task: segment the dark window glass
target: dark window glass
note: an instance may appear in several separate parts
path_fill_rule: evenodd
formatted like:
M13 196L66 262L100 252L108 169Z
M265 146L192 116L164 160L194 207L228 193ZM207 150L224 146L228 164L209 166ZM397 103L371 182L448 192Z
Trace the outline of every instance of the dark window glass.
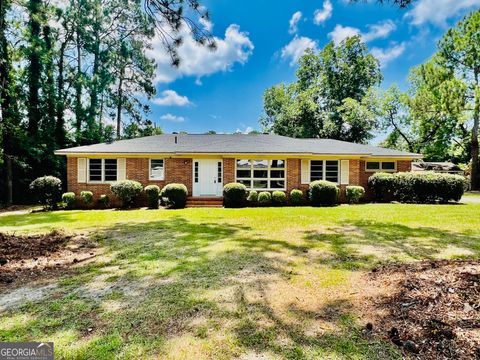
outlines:
M266 189L268 186L268 181L264 180L254 180L253 183L253 188L256 189Z
M104 180L107 181L116 181L117 179L117 160L115 159L105 159L104 161L105 171L105 175Z
M254 178L268 178L268 171L266 170L254 170Z
M102 160L100 159L89 159L89 181L102 181Z
M250 178L251 176L251 170L237 170L237 178Z
M323 160L312 160L310 163L310 168L311 174L310 172L311 180L311 181L320 180L324 179L323 178Z
M273 189L284 189L285 187L285 181L283 180L271 180L270 183L270 188Z
M271 163L271 168L284 168L285 166L285 161L283 160L272 160Z
M395 168L395 162L382 162L382 169L385 170L394 170Z
M328 161L328 160L325 162L326 170L325 176L327 181L336 182L338 182L338 161Z
M217 169L218 169L217 180L218 183L222 183L222 162L218 162Z
M251 187L251 180L246 180L238 179L237 182L242 184L246 186L246 187L250 189Z
M380 168L380 163L378 162L367 162L366 165L366 169L369 170L379 170Z
M164 160L162 159L151 159L150 162L150 177L151 179L162 180L164 179Z
M194 182L197 183L199 182L199 164L200 163L196 162L194 164Z
M280 179L285 177L285 171L283 170L271 170L271 174L270 177L274 179Z

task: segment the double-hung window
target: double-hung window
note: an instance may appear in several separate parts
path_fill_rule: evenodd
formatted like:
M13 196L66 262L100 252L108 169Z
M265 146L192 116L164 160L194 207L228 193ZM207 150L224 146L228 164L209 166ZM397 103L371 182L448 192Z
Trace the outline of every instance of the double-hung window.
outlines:
M339 160L310 160L310 181L321 180L325 180L337 183L339 182Z
M245 185L250 190L284 190L286 187L285 179L286 165L286 160L270 160L248 159L236 159L236 181Z
M164 180L165 173L164 170L164 160L162 159L150 159L149 175L149 179L152 180Z
M396 165L395 161L367 161L365 164L365 170L368 171L395 171L396 169Z
M118 173L118 168L117 159L89 159L88 164L88 178L89 182L113 182L117 181Z

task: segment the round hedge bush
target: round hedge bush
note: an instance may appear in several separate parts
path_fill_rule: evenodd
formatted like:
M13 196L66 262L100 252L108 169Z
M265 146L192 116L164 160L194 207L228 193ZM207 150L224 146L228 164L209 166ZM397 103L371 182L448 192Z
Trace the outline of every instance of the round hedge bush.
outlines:
M72 209L75 205L76 200L76 196L75 193L71 192L67 192L62 195L62 201L67 209Z
M374 196L375 201L379 202L383 202L391 199L393 195L393 191L394 187L393 185L394 181L394 176L390 173L386 173L378 172L369 177L368 181L368 185L370 189L372 189Z
M272 198L272 196L270 192L266 191L263 191L258 194L258 201L259 205L263 206L267 206L270 205Z
M354 204L358 204L364 196L365 194L365 189L361 186L347 186L346 189L346 199L348 203Z
M160 188L156 185L149 185L145 187L144 191L146 195L147 199L148 207L151 209L158 209L159 205L160 192Z
M113 194L119 198L122 202L122 207L131 207L136 199L142 191L142 186L139 182L131 180L123 180L115 182L111 186L111 190Z
M312 206L331 206L337 203L338 196L339 192L339 188L335 183L327 181L321 180L310 182L309 189L309 199Z
M162 203L163 203L170 208L177 209L185 208L187 200L188 192L187 187L183 184L176 183L172 183L166 185L161 191L160 195L162 199Z
M258 201L258 192L254 190L251 190L248 195L247 200L247 201L249 204L249 205L253 206L257 205Z
M278 206L283 206L286 204L287 200L287 198L285 192L276 190L278 191L273 191L271 196L273 205Z
M84 204L88 206L92 204L93 200L93 193L90 191L82 191L80 194L80 196L82 199L84 203Z
M36 179L30 183L29 188L38 202L43 205L44 209L54 209L57 207L57 203L61 200L62 190L62 184L61 180L55 177L51 176L44 176Z
M247 195L247 191L246 186L240 183L229 183L224 186L223 190L224 206L230 208L236 208L245 206Z
M304 195L302 191L298 189L292 189L290 193L290 201L291 205L300 205L304 203Z
M100 194L99 201L98 199L99 204L103 206L104 208L108 208L110 205L110 200L108 196L109 195L103 194L101 196Z

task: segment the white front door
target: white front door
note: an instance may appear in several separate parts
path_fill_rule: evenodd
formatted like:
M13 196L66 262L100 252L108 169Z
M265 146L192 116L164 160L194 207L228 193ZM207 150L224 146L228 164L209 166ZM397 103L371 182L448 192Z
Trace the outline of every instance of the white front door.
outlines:
M223 188L223 163L222 159L202 159L193 161L193 196L221 196Z

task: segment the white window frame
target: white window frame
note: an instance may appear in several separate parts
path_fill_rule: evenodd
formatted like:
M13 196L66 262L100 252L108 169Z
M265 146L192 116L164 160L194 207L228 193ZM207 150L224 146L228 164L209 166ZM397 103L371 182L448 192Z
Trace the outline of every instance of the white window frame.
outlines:
M396 172L397 170L397 162L393 160L369 160L370 161L365 161L365 172ZM384 162L390 163L394 162L394 168L392 169L383 169L383 163L386 163ZM377 169L368 169L367 166L368 163L379 163L379 168Z
M235 181L238 182L238 180L249 180L251 185L249 188L247 185L247 190L266 191L286 191L287 187L287 160L282 158L269 159L263 158L252 158L248 159L244 158L235 158ZM237 177L237 164L238 160L246 160L250 161L250 174L251 174L249 178L243 177ZM262 169L254 169L253 161L262 161L267 160L268 164L266 168ZM255 170L267 170L267 178L255 178L253 175ZM254 188L252 183L256 180L261 181L267 181L268 187L266 188ZM276 171L274 170L284 171L284 178L271 178L271 170ZM284 185L285 184L283 188L270 188L270 181L284 181ZM274 160L280 160L284 162L284 167L280 168L274 167L272 169L271 162ZM242 168L239 170L248 170L247 168Z
M329 161L333 161L337 162L337 181L333 183L338 184L340 184L341 170L341 164L340 160L332 159L326 159L322 160L318 159L311 159L309 162L310 182L320 180L331 181L326 179L326 171L327 173L326 166L326 162ZM322 179L318 179L314 180L312 178L312 170L311 165L312 167L312 161L322 161Z
M96 184L111 184L117 181L118 179L119 172L118 159L116 158L100 158L102 159L94 158L88 158L87 167L87 183ZM113 181L105 181L105 160L115 160L116 162L117 180ZM92 160L101 160L101 179L100 181L90 180L90 161Z
M165 179L165 159L150 158L149 161L148 174L149 172L149 180L152 181L164 181ZM152 160L162 160L163 162L163 177L161 178L152 178L151 175L151 166Z

